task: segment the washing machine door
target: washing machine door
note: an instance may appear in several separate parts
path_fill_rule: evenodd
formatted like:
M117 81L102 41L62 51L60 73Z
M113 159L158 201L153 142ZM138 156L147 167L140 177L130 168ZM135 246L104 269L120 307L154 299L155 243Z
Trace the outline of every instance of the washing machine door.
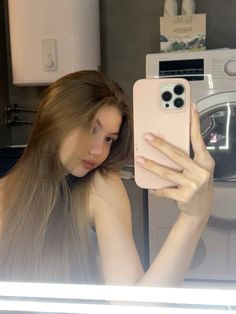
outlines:
M215 184L215 188L213 204L213 210L212 217L217 219L224 220L222 225L219 221L218 223L227 228L230 226L224 223L228 222L232 228L236 228L236 209L234 209L234 205L236 202L236 126L236 91L215 94L198 101L197 105L200 116L201 126L201 131L208 150L216 162L214 176Z
M209 151L215 160L216 162L214 177L215 181L236 181L236 92L226 92L224 93L214 94L197 102L197 105L200 116L201 124L201 129L204 140Z

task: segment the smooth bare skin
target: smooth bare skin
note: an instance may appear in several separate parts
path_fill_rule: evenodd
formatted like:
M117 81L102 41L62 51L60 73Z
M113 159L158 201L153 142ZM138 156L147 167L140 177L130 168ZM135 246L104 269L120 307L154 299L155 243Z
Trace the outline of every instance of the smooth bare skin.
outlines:
M176 286L181 283L192 259L196 246L209 217L212 199L214 161L206 149L205 145L200 132L200 125L198 115L193 105L191 123L191 140L195 156L193 160L183 152L162 140L156 136L152 135L152 140L147 140L151 145L162 152L175 161L183 168L183 172L177 172L158 165L154 161L146 160L142 155L140 166L176 183L177 188L165 188L152 192L158 196L170 198L176 200L180 211L179 217L172 228L160 252L148 270L144 274L135 246L132 234L130 204L121 180L117 175L112 174L105 178L97 173L90 198L90 215L96 229L98 240L104 277L107 284L134 285Z

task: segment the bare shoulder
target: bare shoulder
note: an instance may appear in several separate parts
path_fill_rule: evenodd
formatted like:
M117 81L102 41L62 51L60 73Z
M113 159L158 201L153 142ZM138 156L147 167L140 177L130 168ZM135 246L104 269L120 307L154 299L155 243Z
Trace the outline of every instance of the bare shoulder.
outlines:
M98 172L94 175L94 180L91 188L90 201L90 210L98 212L103 211L103 212L108 211L118 211L120 212L125 211L129 211L130 207L129 199L126 191L121 179L118 174L114 173L109 173L104 176ZM93 211L93 215L95 214Z
M104 176L98 172L95 175L94 180L92 186L92 194L94 194L98 195L108 201L114 203L114 201L118 198L126 198L128 197L123 183L120 177L117 173L109 173Z
M94 177L93 185L92 188L94 192L101 193L105 192L108 190L120 189L123 190L124 188L124 186L120 177L118 173L111 172L104 175L103 175L99 172L97 172Z

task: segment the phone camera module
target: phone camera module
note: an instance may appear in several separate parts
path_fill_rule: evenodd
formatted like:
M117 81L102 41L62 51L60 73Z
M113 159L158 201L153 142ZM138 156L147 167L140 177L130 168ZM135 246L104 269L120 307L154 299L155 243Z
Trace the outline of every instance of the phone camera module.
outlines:
M179 97L175 99L174 102L174 106L178 108L179 108L183 107L184 103L184 100L181 98Z
M166 91L164 92L163 92L161 96L162 96L162 99L166 102L170 101L172 97L172 96L171 92L167 91Z
M180 95L183 94L184 90L184 89L183 85L179 84L174 87L174 92L176 95Z

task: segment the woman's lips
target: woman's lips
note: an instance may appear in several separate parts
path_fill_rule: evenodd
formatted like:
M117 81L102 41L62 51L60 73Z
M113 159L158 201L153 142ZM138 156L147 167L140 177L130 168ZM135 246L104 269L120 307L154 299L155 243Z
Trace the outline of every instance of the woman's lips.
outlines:
M93 162L87 160L83 160L82 163L85 168L89 170L90 170L96 166L97 165Z

